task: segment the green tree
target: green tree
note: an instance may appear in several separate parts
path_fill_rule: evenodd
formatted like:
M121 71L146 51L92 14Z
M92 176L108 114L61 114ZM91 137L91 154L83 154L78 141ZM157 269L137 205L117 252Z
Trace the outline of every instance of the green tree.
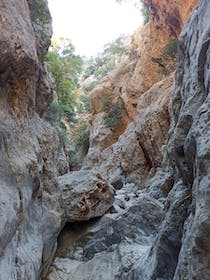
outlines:
M80 121L79 124L72 129L72 137L75 147L76 151L77 151L82 147L85 152L87 153L89 146L90 129L90 125L89 121Z
M87 66L85 70L83 75L83 79L92 78L91 82L94 81L94 82L99 81L109 73L115 68L115 62L120 59L123 54L124 54L126 50L126 45L128 40L128 36L122 35L117 38L117 39L110 42L105 45L104 48L103 52L94 57L91 57L87 62ZM97 85L97 83L94 84Z
M65 111L67 114L68 110L71 116L75 115L75 109L78 103L77 98L76 90L78 89L79 85L78 80L79 76L82 71L82 58L75 54L75 50L73 45L69 39L62 38L57 41L53 40L49 51L46 56L45 60L48 71L54 80L55 84L55 90L57 94L58 98L58 104L63 105L59 107L65 107Z
M141 3L142 5L140 9L141 13L143 17L144 24L147 24L145 23L149 22L150 18L150 12L147 6L143 3Z
M177 59L178 43L178 38L174 37L170 37L168 42L162 51L161 56L161 57L153 59L154 62L158 63L160 67L159 68L157 72L164 75L168 75L172 72L175 71L177 63Z
M75 50L73 45L69 39L62 38L58 40L53 40L50 48L45 58L46 67L49 73L52 77L54 81L55 85L55 90L57 94L58 100L53 102L49 107L45 117L47 121L48 121L58 130L58 134L61 147L70 141L69 140L65 126L63 122L64 117L68 122L75 122L76 110L78 106L78 100L76 92L79 86L79 81L78 83L79 76L82 70L82 61L81 57L75 54Z

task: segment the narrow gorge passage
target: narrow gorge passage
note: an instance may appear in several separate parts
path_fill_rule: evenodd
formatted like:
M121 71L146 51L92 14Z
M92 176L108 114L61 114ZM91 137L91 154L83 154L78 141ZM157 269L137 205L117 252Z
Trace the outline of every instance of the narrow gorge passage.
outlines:
M122 189L116 197L116 201L110 211L101 218L99 218L85 222L70 223L65 226L58 238L58 247L55 259L50 272L48 279L92 279L96 278L101 279L127 279L132 267L138 259L148 254L155 237L158 231L158 227L162 217L163 213L162 205L154 200L146 196L138 197L130 192L126 191Z
M210 0L150 0L128 1L102 0L99 8L106 16L106 25L111 22L111 15L115 15L111 30L100 34L111 33L120 21L120 13L132 5L142 17L142 22L132 35L120 35L106 44L102 51L89 58L77 52L71 37L59 38L53 37L54 11L71 2L49 0L0 0L0 11L0 169L0 280L178 280L210 280L210 242L209 238L210 226L209 202L210 108L209 104L210 78ZM83 10L88 16L88 7L94 12L99 2L77 0L78 12L74 14L85 31L92 18L86 20L81 17ZM66 8L58 16L70 18L73 11ZM85 36L86 43L99 43L100 35L91 40ZM132 20L132 15L122 18L126 28ZM99 27L99 22L95 21L93 25ZM119 9L119 13L114 13L115 9Z

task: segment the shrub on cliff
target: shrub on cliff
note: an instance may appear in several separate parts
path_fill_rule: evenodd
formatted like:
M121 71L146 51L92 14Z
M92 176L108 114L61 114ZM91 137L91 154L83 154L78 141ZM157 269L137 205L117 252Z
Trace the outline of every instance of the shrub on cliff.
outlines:
M86 62L87 66L84 72L83 77L84 80L90 78L91 78L91 82L90 85L94 85L93 81L94 83L95 81L95 86L96 86L98 82L115 68L115 65L116 61L120 59L124 52L125 52L128 39L128 37L124 35L120 35L117 39L110 42L105 45L104 48L103 52L94 57L92 57Z
M90 125L89 121L81 121L73 128L72 129L71 136L75 146L76 151L77 151L81 148L87 152L89 147L90 129Z
M147 6L143 3L141 3L142 5L140 9L141 13L143 17L143 21L145 25L148 21L149 23L150 17L150 12Z
M90 94L84 94L86 95L81 95L79 98L79 104L80 102L78 109L78 114L89 114L90 112L90 98L91 98Z
M104 125L109 128L115 128L119 125L122 118L123 112L123 110L119 103L120 102L113 103L111 99L108 99L104 101L102 109L105 113L104 118Z
M58 102L54 102L52 103L51 103L46 113L45 118L48 121L53 125L60 125L61 119L64 118L69 122L75 122L75 113L70 111L69 110L68 106L65 105Z
M177 53L178 43L178 39L175 37L171 37L168 42L164 49L163 54L164 57L167 58L176 59Z
M41 0L30 0L29 3L32 19L39 23L46 24L48 24L51 20L51 16L47 5L45 1Z
M156 58L152 58L153 62L158 63L160 67L159 68L158 73L165 75L167 75L172 72L176 69L177 58L178 40L176 37L171 37L161 53L161 57Z

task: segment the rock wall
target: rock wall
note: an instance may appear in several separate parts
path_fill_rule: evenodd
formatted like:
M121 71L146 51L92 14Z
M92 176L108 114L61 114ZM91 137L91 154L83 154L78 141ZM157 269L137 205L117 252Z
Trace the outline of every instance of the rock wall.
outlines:
M41 118L52 99L51 81L46 72L43 64L43 60L49 46L52 33L51 26L51 17L45 0L10 0L12 1L2 0L0 4L0 27L1 31L0 40L0 144L0 216L0 280L6 280L44 279L55 254L57 242L57 237L68 218L69 201L65 202L65 194L68 190L68 186L62 187L62 177L58 179L58 153L59 141L55 130ZM94 174L86 172L86 177L89 183L87 189L83 188L84 193L75 193L71 188L71 182L68 180L71 195L77 197L75 208L80 206L78 216L74 214L74 219L81 219L80 214L90 218L104 214L112 204L113 194L108 184L102 179L97 178ZM102 205L105 200L107 205Z
M185 279L189 278L196 279L209 279L210 273L208 263L210 256L209 245L209 176L209 110L209 83L210 41L209 37L210 27L209 15L210 9L210 1L202 0L187 24L181 35L179 51L179 62L176 75L176 87L172 99L171 118L172 122L169 134L168 151L171 162L175 165L176 173L176 177L181 180L188 192L190 201L186 219L184 223L181 248L174 276L174 279ZM188 199L183 195L182 200Z
M83 164L83 169L89 169L93 168L98 170L104 176L112 182L116 175L124 177L126 181L134 183L143 186L143 182L148 175L152 176L158 166L160 166L162 159L162 154L161 149L166 140L169 127L169 114L168 109L169 99L173 89L174 79L172 74L170 77L156 84L139 98L137 109L137 114L136 123L132 122L125 131L119 138L117 142L105 149L103 145L102 136L104 131L98 126L93 127L92 134L95 133L98 140L98 145L91 145L84 166Z
M90 150L83 169L92 169L79 171L58 177L58 138L52 127L41 119L52 97L51 84L43 65L43 58L47 50L51 33L51 20L45 0L28 1L2 0L0 4L1 14L0 26L2 32L0 38L1 53L0 72L0 211L1 215L0 228L0 280L39 279L96 279L146 280L165 279L169 280L200 279L208 280L210 276L209 262L210 258L209 237L209 146L209 106L210 22L209 18L210 4L209 0L202 0L193 13L181 34L178 55L178 66L175 78L175 87L173 91L173 75L154 85L157 76L145 82L145 90L142 84L143 72L154 64L150 61L147 67L137 66L140 61L146 65L146 55L137 62L136 55L121 72L118 68L105 87L112 101L119 102L125 111L122 130L115 130L115 144L106 133L100 150L100 138L93 137L93 142L99 146L96 155ZM155 27L157 30L167 23L168 36L177 36L190 10L197 1L176 2L177 7L176 14L173 8L174 2L144 0L151 11L152 21L144 29ZM101 114L96 107L102 106L99 88L95 101L95 112ZM133 99L126 100L126 93L137 92ZM133 111L128 110L134 99L138 99ZM104 217L84 224L84 220L102 216ZM132 123L133 112L137 109L137 119ZM69 223L60 234L65 222ZM131 91L122 84L123 79ZM145 92L150 82L152 86L149 90ZM56 253L58 235L59 247ZM133 91L132 84L138 87Z
M56 162L58 150L58 139L53 129L37 115L42 115L47 106L52 99L50 81L43 67L43 58L49 45L52 32L51 27L51 18L45 1L6 1L2 0L0 5L1 15L0 26L1 30L0 43L1 48L0 99L1 114L0 119L0 141L1 145L0 190L0 210L1 214L0 233L0 279L36 279L45 269L50 264L53 253L56 247L56 238L61 226L62 209L60 205ZM38 10L41 6L43 13L42 18Z
M90 148L88 158L92 157L92 153L99 154L105 149L117 141L119 137L126 129L129 123L135 121L138 108L139 98L156 83L170 75L176 69L176 57L173 51L173 47L176 50L177 39L182 29L185 22L193 8L198 2L198 0L177 1L148 1L144 1L150 12L150 21L138 29L133 36L132 41L127 52L111 75L104 79L100 85L93 91L91 99L92 126ZM110 98L113 103L120 99L122 107L123 118L115 128L109 129L104 125L103 116L104 118L103 102Z
M134 280L141 279L148 280L163 279L167 280L210 279L209 261L210 257L209 242L210 221L209 212L209 138L209 87L210 73L209 69L210 55L210 23L209 19L210 5L209 0L202 0L194 11L181 34L178 55L178 65L175 77L175 87L171 93L170 112L170 127L166 144L163 148L163 160L154 177L149 178L145 183L146 188L141 190L136 183L120 182L119 178L124 178L119 171L117 180L113 180L116 190L116 200L109 214L105 215L100 221L90 227L88 231L77 240L74 248L64 247L67 251L60 254L49 276L49 280L60 279L84 279L87 275L93 279L111 279L119 279ZM160 135L154 137L149 133L154 130L153 123L159 132L157 115L163 117L160 125L164 124L165 114L159 113L154 114L155 119L148 119L153 105L158 109L162 99L152 99L152 93L154 89L158 92L156 84L152 89L142 95L138 104L138 118L136 124L131 126L119 139L119 141L111 146L111 151L105 150L107 154L101 163L99 155L99 165L103 166L108 160L110 167L117 156L125 155L118 160L123 164L123 160L131 155L129 162L136 163L137 150L130 152L133 147L137 147L130 141L125 141L115 153L115 147L120 145L123 138L132 138L132 132L137 128L145 128L136 135L140 135L139 139L144 144L154 165L160 160L155 154L156 148ZM132 165L135 175L142 167L147 168L147 157L144 152L143 162L135 169ZM132 207L144 206L137 210L138 216L137 221ZM127 231L127 224L133 233L132 237ZM142 220L142 214L146 217L147 223ZM154 225L155 232L150 227L150 222ZM141 104L151 104L142 108ZM126 226L123 220L126 216ZM137 224L140 219L141 224ZM150 1L156 3L159 1Z
M175 182L171 190L165 203L166 214L155 242L150 252L145 259L147 261L140 261L128 279L209 279L210 275L209 265L208 264L210 255L209 248L209 146L209 71L210 47L209 33L210 29L209 15L210 7L209 1L202 0L193 13L190 19L181 34L179 49L179 61L176 75L175 90L172 96L171 111L171 123L167 148L169 160L169 164L173 169Z

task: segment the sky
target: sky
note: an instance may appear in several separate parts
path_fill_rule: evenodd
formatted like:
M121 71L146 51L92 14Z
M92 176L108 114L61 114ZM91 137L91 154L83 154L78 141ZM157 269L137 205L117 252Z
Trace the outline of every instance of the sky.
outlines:
M87 56L88 57L93 56L102 51L105 44L117 38L121 34L132 34L142 22L140 11L135 7L131 0L120 5L114 0L48 0L49 7L53 18L53 36L56 38L63 37L70 38L78 54Z

